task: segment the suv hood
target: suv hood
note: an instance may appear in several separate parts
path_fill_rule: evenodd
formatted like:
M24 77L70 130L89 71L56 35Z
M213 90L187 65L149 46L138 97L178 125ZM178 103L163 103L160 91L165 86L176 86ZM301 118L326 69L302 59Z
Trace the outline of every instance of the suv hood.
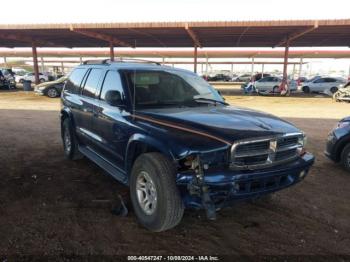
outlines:
M279 134L300 132L300 130L290 123L272 115L244 108L229 106L214 106L210 105L208 106L181 108L150 109L138 111L137 115L154 120L154 125L161 125L163 120L165 127L175 129L179 127L194 131L196 135L200 132L231 142L241 139Z

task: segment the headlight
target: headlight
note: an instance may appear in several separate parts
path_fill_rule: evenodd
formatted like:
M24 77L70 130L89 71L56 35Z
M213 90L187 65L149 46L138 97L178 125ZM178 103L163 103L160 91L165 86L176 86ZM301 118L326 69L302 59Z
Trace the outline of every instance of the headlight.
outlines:
M298 141L298 145L299 143L302 147L303 148L306 146L307 142L307 137L304 133L303 135L299 137Z

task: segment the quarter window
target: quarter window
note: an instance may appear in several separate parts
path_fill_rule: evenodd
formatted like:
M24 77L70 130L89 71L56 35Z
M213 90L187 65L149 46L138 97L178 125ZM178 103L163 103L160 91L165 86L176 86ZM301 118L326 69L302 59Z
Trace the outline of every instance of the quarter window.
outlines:
M85 74L87 70L82 68L77 68L72 72L67 80L67 82L65 86L65 90L70 93L77 94L81 93L80 92L80 86Z

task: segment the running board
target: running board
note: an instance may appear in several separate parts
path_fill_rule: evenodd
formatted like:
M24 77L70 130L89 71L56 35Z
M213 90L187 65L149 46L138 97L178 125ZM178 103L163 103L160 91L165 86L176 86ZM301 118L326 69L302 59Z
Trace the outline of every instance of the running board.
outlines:
M114 178L120 182L126 185L128 184L128 180L126 174L120 169L116 167L89 148L84 146L79 146L79 151L85 156L96 164Z

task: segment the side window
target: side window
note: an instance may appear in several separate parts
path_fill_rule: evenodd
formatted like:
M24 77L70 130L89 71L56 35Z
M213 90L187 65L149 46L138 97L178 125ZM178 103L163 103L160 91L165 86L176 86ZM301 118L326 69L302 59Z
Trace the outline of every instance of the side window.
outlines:
M325 82L323 78L319 78L321 79L317 79L314 83L324 83Z
M327 82L334 83L332 82L336 82L336 79L332 78L327 78Z
M88 69L78 68L72 72L67 80L65 87L65 90L73 94L79 94L80 92L80 86L85 74L87 70Z
M97 92L99 82L102 72L102 70L100 69L92 69L89 74L85 83L84 88L82 94L85 96L94 98L95 96L96 90Z
M103 83L102 90L100 98L101 100L105 100L106 93L110 90L116 90L120 92L121 93L121 97L125 97L124 95L124 91L122 85L119 73L116 71L108 71L106 75Z

